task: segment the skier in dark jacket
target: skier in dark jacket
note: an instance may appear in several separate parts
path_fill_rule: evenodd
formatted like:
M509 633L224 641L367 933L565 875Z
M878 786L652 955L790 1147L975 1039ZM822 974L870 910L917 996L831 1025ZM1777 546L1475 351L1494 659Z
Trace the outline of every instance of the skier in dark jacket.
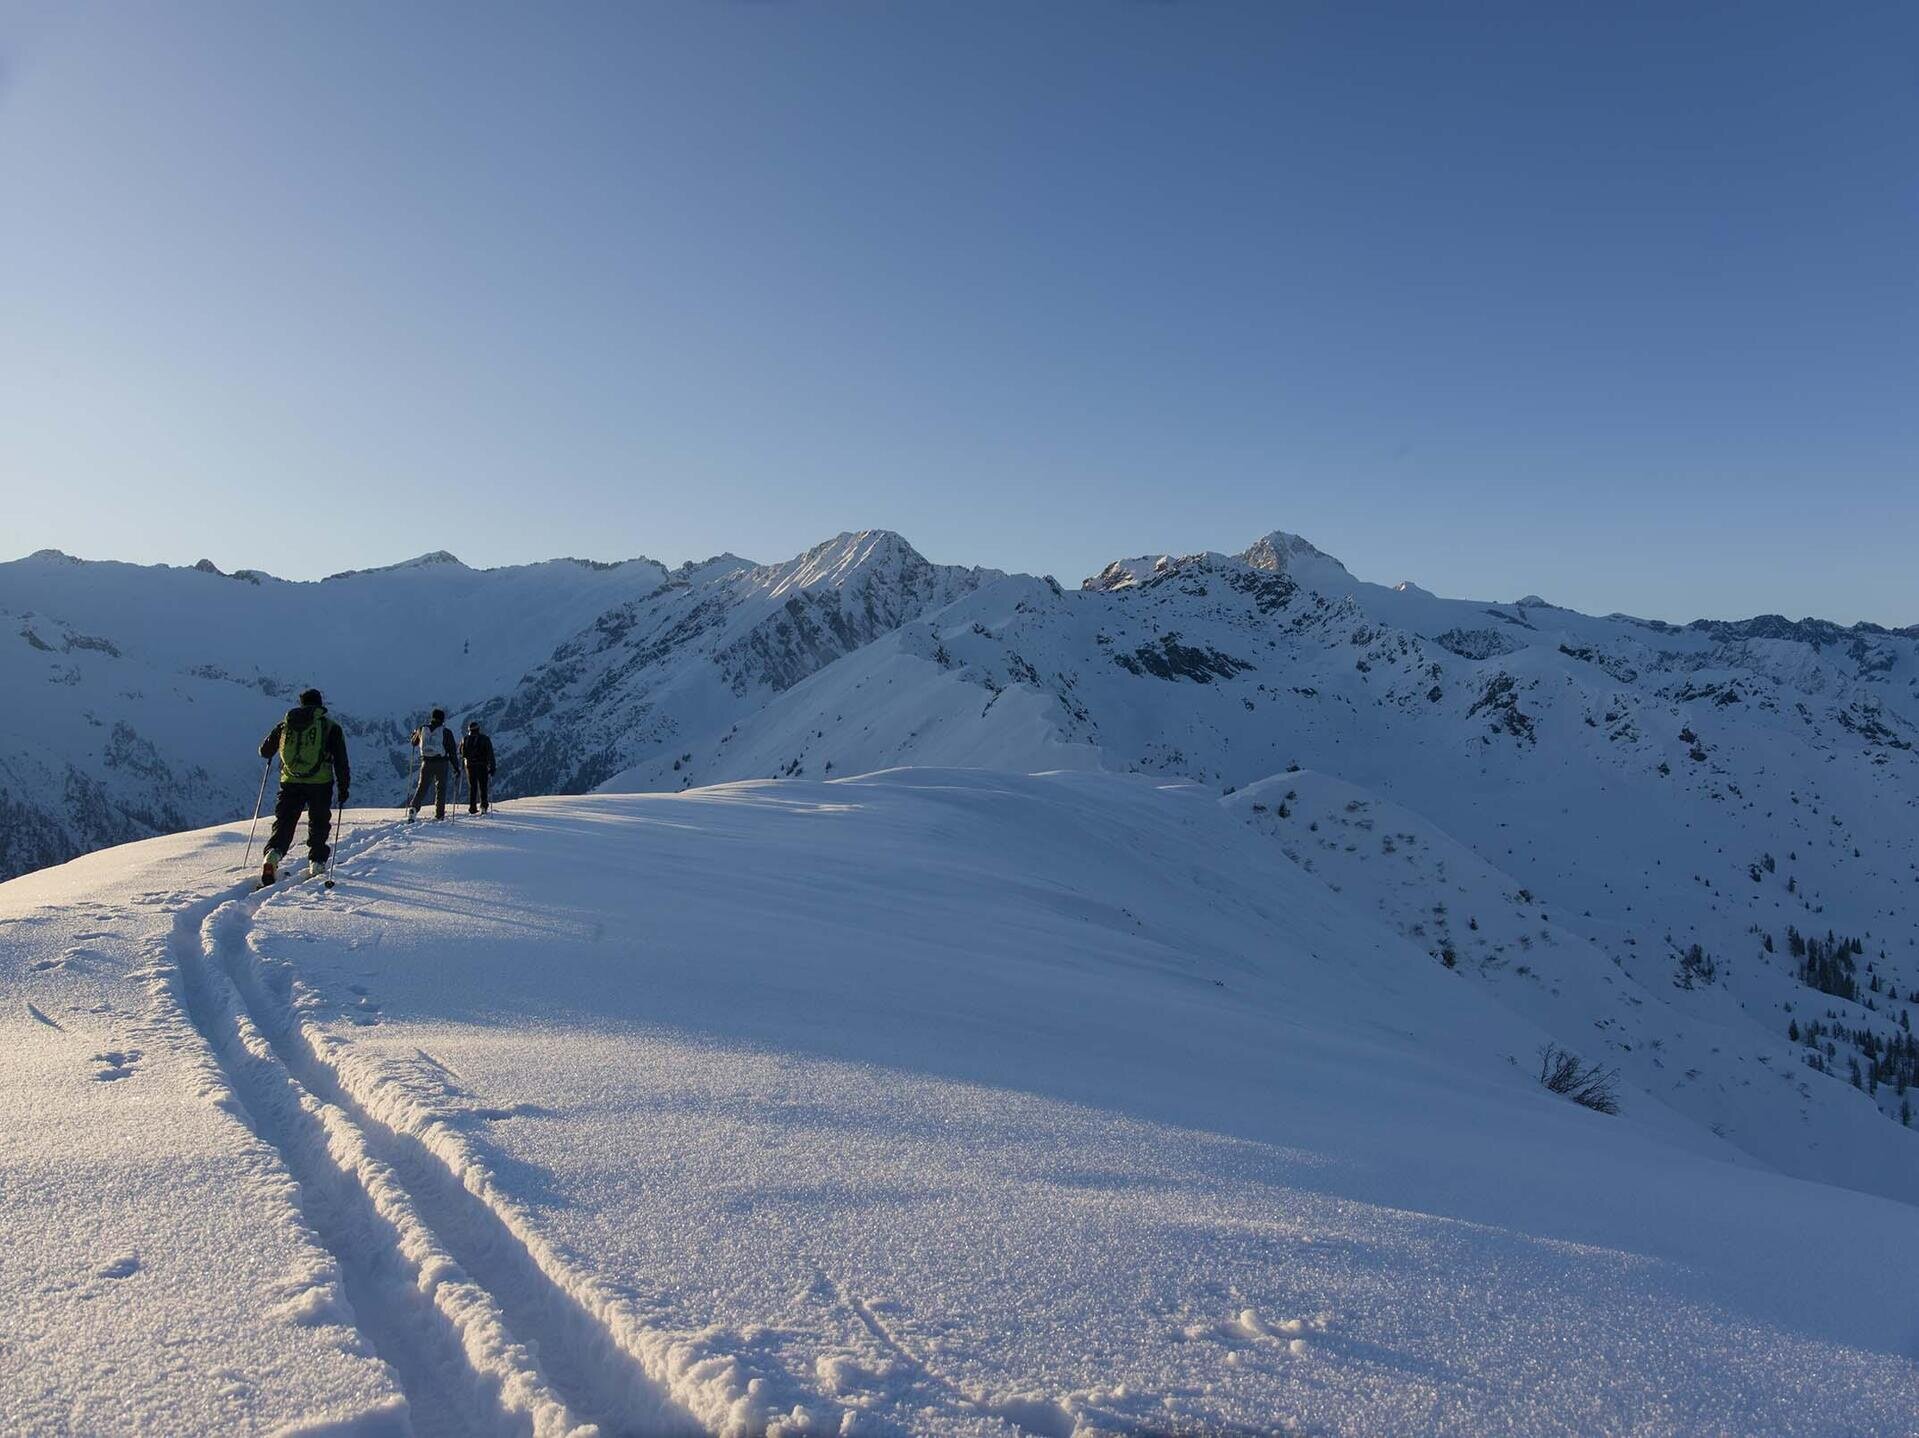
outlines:
M495 769L494 751L491 739L481 729L477 720L470 720L466 727L466 734L460 746L468 782L468 813L487 813L489 808L490 779Z
M425 801L430 786L434 789L436 798L435 820L445 820L447 788L456 755L455 742L451 731L445 725L445 715L442 709L434 708L426 725L412 732L412 743L420 752L421 764L419 780L408 807L407 820L413 823Z
M324 866L331 854L329 839L333 793L337 784L339 807L346 809L351 775L342 728L328 716L319 690L310 688L299 695L300 703L277 723L259 747L262 758L280 757L281 779L261 876L262 886L275 882L278 865L289 849L301 813L308 814L308 852L312 872Z

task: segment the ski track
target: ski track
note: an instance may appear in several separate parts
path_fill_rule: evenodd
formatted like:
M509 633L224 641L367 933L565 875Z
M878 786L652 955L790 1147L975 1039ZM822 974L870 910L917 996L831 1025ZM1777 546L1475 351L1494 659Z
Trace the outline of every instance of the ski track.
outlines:
M310 1321L348 1317L392 1372L407 1400L413 1429L423 1435L603 1435L694 1433L702 1426L668 1399L612 1332L545 1266L540 1251L420 1139L369 1114L310 1045L287 1000L264 985L247 941L256 908L302 889L290 885L247 896L236 886L176 909L171 944L173 994L211 1055L213 1096L277 1154L297 1185L300 1213L337 1271L289 1302L289 1316ZM388 836L383 829L356 838L345 858L362 854Z
M709 1433L725 1438L836 1430L855 1413L794 1379L753 1337L718 1325L693 1329L657 1327L628 1296L560 1253L494 1175L471 1137L391 1080L381 1059L304 1016L310 996L288 963L260 951L253 926L255 912L270 904L341 902L312 880L286 880L264 891L239 882L206 897L171 894L172 933L148 978L162 1013L155 1030L197 1049L208 1098L247 1127L293 1180L299 1216L332 1268L291 1291L282 1311L294 1322L348 1322L391 1373L406 1402L401 1428L428 1438L648 1438ZM1079 1425L1064 1404L1042 1395L976 1395L931 1367L866 1303L821 1274L856 1323L906 1370L926 1400L1045 1438L1067 1438ZM336 847L348 864L390 844L420 841L394 822L361 830Z

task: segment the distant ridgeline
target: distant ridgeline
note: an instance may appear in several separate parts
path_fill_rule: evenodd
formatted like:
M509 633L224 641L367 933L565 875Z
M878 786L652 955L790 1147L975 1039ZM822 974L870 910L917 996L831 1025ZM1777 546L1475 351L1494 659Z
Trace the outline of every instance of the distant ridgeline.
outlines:
M929 563L894 533L842 534L781 565L758 565L728 554L685 566L567 560L476 572L446 553L302 584L258 573L84 562L48 551L0 567L0 875L18 874L107 844L245 816L256 788L257 741L302 686L320 685L355 747L356 803L394 806L405 792L408 731L433 703L488 727L500 753L496 794L673 789L746 778L843 776L914 763L1037 770L1104 767L1231 789L1295 770L1353 785L1352 802L1394 804L1552 914L1490 955L1465 942L1475 931L1412 916L1462 972L1538 970L1520 946L1574 939L1642 979L1657 968L1706 1021L1741 1008L1778 1035L1785 1087L1836 1076L1897 1121L1913 1078L1908 1011L1919 983L1919 630L1768 617L1687 624L1581 614L1530 595L1513 603L1442 599L1412 583L1371 585L1301 538L1276 531L1240 552L1119 559L1073 591L1049 579ZM1316 831L1299 829L1299 802L1257 816L1295 829L1276 852L1325 866ZM1369 854L1392 836L1354 829L1344 841ZM1452 870L1419 876L1441 904Z

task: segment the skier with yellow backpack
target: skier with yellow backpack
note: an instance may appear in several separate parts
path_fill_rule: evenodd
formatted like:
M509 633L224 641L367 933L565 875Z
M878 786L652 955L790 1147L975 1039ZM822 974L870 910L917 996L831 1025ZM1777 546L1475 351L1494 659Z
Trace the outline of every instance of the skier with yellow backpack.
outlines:
M278 755L281 762L281 778L260 881L263 887L276 881L278 865L291 847L294 831L303 811L308 817L307 843L310 875L322 872L332 851L329 845L333 794L337 784L339 806L344 810L348 799L350 772L343 730L327 714L320 691L309 688L299 695L300 702L276 724L259 747L263 759Z

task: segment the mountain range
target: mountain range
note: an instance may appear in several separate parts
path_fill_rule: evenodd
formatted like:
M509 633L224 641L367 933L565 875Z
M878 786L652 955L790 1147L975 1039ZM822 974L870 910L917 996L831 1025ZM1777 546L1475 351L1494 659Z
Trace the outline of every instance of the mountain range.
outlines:
M396 806L408 785L407 733L433 704L485 724L499 749L498 795L681 790L750 778L834 779L902 767L1122 771L1210 785L1279 854L1323 883L1361 922L1386 922L1421 952L1752 1156L1789 1173L1919 1199L1919 1141L1908 1131L1919 1059L1909 1027L1919 971L1919 630L1763 617L1687 624L1577 613L1532 596L1507 603L1439 598L1414 584L1371 585L1300 537L1275 531L1237 552L1119 559L1071 590L1048 578L931 564L896 534L842 534L782 564L557 561L476 572L445 554L304 583L243 571L89 562L46 550L0 569L0 877L135 838L247 817L260 739L301 687L319 685L354 747L356 805Z

